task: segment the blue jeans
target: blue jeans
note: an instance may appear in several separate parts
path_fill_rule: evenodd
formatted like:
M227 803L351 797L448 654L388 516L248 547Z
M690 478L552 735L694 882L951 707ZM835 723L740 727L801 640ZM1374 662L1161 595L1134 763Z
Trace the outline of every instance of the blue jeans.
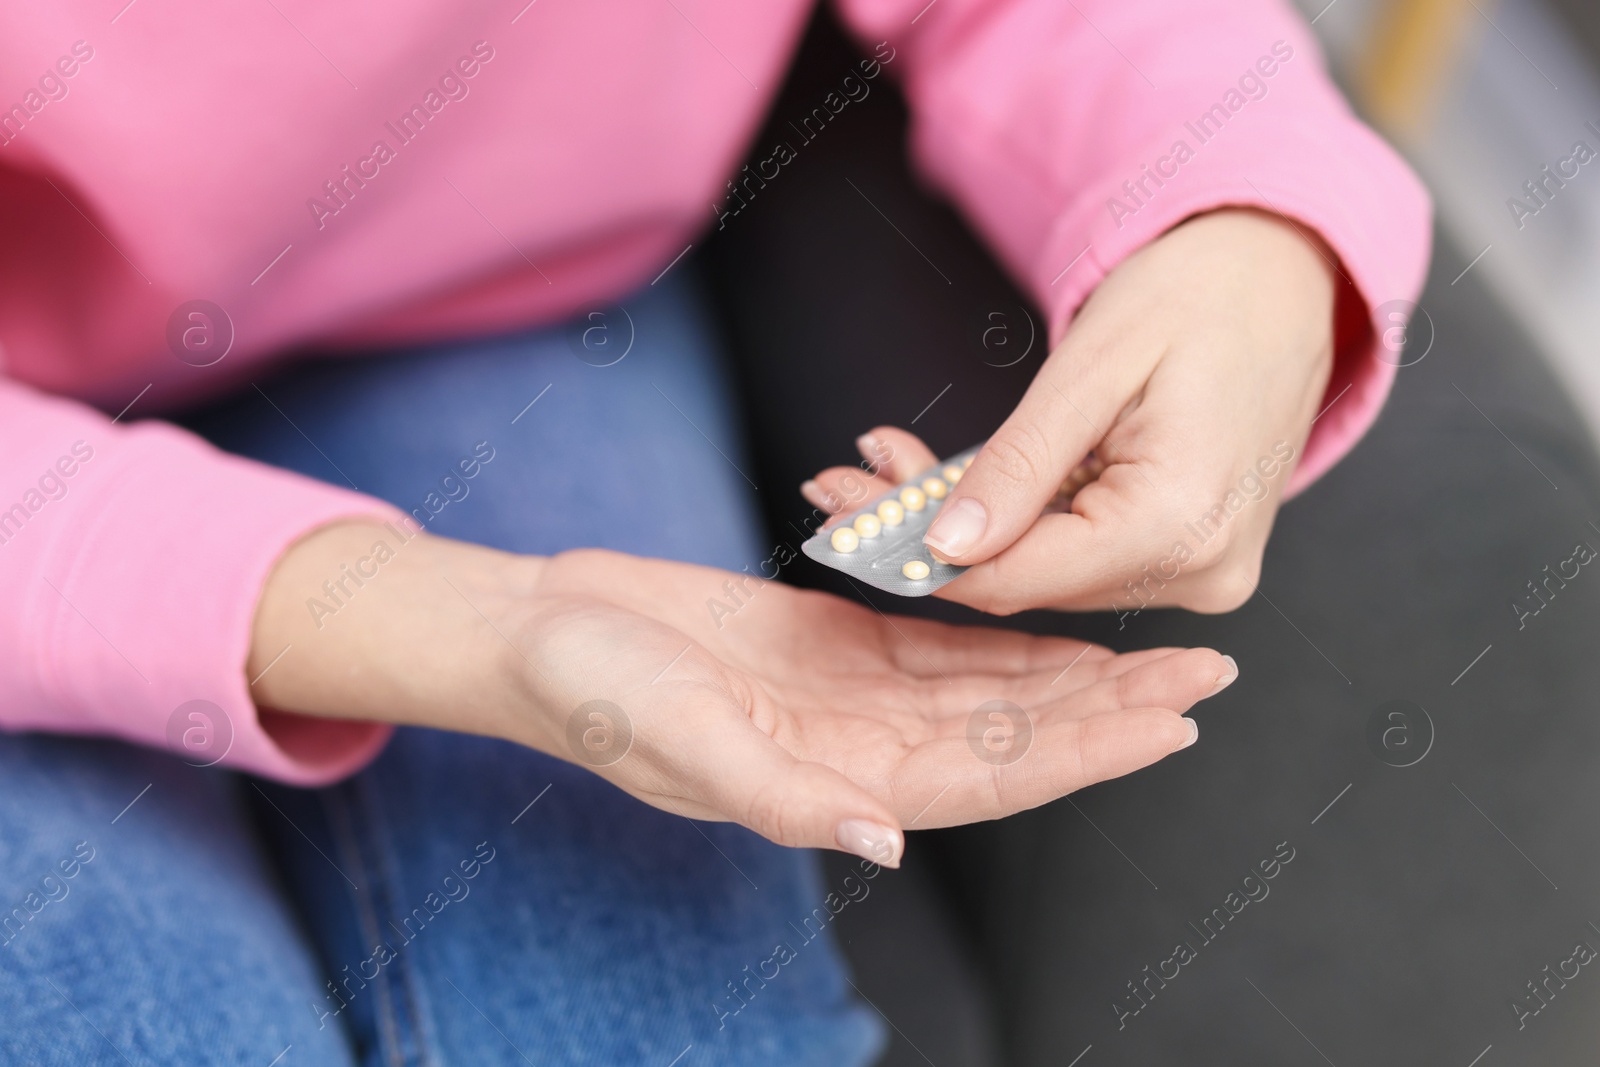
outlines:
M692 1067L714 1064L865 1065L883 1048L882 1022L855 998L821 906L828 893L813 854L779 848L734 825L690 822L641 804L576 766L502 741L404 728L372 767L330 790L294 791L109 741L42 736L0 736L0 921L0 1061L9 1064L588 1064ZM710 323L683 269L603 318L516 336L301 366L187 421L222 447L414 508L433 532L532 554L590 545L735 568L766 559ZM484 441L494 454L471 481L445 477ZM790 948L782 967L770 965L779 944Z

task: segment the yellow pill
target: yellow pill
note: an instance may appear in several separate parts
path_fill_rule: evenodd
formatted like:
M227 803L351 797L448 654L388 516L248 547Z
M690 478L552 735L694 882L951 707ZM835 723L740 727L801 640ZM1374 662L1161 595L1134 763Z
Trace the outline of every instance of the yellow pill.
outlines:
M861 538L866 539L877 537L881 531L882 524L877 515L869 513L863 513L854 520L853 527L856 532Z
M927 578L931 572L928 564L921 560L910 560L903 565L902 572L905 577L912 580L921 580Z
M856 551L860 542L860 538L856 530L848 526L844 526L835 530L831 537L831 544L834 550L841 553L850 553Z
M928 497L934 500L941 500L947 495L948 487L944 481L938 478L930 477L922 482L922 489Z
M969 456L964 458L961 465L963 469L970 467L975 459L975 456Z
M875 511L884 526L892 527L900 524L904 518L904 510L898 502L891 500L887 500L880 503Z
M900 500L907 510L914 512L920 512L926 507L927 497L922 490L912 486L906 486L899 494Z
M942 473L946 481L952 485L959 482L964 471L963 467L952 464L945 467Z

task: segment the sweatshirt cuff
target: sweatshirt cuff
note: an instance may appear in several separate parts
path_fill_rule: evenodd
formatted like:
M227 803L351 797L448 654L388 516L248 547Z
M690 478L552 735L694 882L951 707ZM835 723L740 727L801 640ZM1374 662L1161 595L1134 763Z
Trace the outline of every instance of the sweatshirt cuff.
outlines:
M1271 121L1245 138L1224 127L1205 140L1190 124L1151 143L1074 201L1052 232L1034 272L1035 291L1045 293L1052 345L1062 336L1076 311L1101 280L1127 256L1195 214L1226 207L1254 207L1286 217L1294 225L1323 239L1336 256L1335 365L1310 437L1286 492L1291 496L1312 483L1348 452L1376 419L1402 358L1394 345L1397 312L1409 317L1426 276L1431 244L1431 205L1427 192L1408 166L1374 133L1348 114L1296 122L1293 116L1241 116ZM1176 141L1189 145L1188 159L1179 162Z
M274 565L291 544L319 526L354 517L397 518L396 509L370 498L223 453L188 434L160 423L141 423L103 447L104 461L83 468L98 484L99 506L49 554L42 572L48 584L36 592L39 679L45 706L60 709L36 723L11 723L62 732L108 734L170 751L199 766L217 763L299 786L325 785L355 772L376 756L393 730L386 724L305 717L256 708L246 670L257 602Z

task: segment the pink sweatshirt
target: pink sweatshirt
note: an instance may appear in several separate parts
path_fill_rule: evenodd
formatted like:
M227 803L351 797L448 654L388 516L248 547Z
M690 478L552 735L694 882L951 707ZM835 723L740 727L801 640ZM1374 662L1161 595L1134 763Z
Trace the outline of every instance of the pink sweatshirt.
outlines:
M189 0L68 0L13 6L0 20L0 603L0 726L109 735L164 746L173 712L192 699L220 705L236 731L227 763L293 783L325 783L356 769L383 745L386 727L275 715L255 708L244 669L257 596L274 561L297 536L338 517L388 512L369 498L231 457L166 424L118 422L101 412L146 415L247 381L294 346L372 348L546 323L647 282L741 202L729 185L779 84L810 9L809 0L292 0L220 5ZM1297 487L1325 472L1373 420L1395 370L1374 345L1384 303L1416 297L1429 255L1429 202L1415 177L1336 95L1305 25L1279 0L839 0L869 59L846 70L784 148L757 146L768 180L828 122L893 76L913 106L913 155L927 179L954 200L1049 316L1054 339L1099 280L1129 253L1195 212L1243 203L1285 213L1327 241L1352 284L1330 400L1297 473Z

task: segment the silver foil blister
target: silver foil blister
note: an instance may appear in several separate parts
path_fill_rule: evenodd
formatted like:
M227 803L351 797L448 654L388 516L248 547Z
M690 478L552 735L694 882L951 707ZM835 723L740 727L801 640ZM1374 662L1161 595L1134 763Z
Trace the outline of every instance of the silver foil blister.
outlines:
M901 596L923 596L931 594L963 573L967 568L937 560L923 542L923 538L965 470L979 450L977 445L925 470L892 490L844 513L801 545L804 555L875 588ZM842 529L856 530L863 514L878 518L879 532L868 537L857 533L853 550L840 552L834 545L835 534ZM879 511L887 501L900 507L902 518L896 525L883 521ZM904 498L908 488L922 495L922 508L908 507ZM925 577L908 576L908 563L913 576L926 567Z

